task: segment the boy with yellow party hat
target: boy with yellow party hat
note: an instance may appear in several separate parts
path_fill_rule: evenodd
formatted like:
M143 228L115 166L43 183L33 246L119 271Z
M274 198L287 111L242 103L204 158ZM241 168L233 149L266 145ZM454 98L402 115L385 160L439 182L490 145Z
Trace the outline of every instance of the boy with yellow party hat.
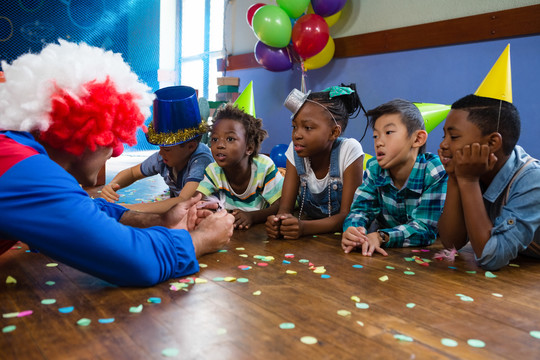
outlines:
M540 258L540 213L538 209L540 202L540 162L530 157L521 146L516 145L520 134L520 117L512 101L510 57L510 49L508 45L475 93L464 97L453 104L445 122L443 140L440 145L439 154L449 176L447 187L447 198L438 225L440 238L445 247L460 249L469 242L480 266L489 270L496 270L506 265L520 254L528 255Z

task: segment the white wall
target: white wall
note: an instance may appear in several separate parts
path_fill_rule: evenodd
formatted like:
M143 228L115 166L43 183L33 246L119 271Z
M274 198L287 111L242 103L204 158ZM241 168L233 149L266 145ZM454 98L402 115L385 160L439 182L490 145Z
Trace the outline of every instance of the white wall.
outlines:
M347 0L340 19L334 26L330 28L332 37L337 38L366 33L450 19L532 5L540 4L540 0ZM247 23L246 18L247 9L252 5L259 2L276 5L276 1L268 0L228 0L225 28L225 36L228 55L236 55L253 52L257 40L255 35Z

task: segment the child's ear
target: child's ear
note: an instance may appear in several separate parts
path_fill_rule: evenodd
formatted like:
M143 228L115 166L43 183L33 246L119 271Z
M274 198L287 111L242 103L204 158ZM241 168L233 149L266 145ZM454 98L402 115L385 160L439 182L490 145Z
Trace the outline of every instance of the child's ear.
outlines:
M246 153L248 156L252 156L251 155L254 151L254 146L253 144L249 144L246 148Z
M341 126L339 125L334 125L332 129L331 138L333 140L337 139L341 134Z
M497 132L492 132L494 133L489 134L488 140L488 144L491 152L494 153L501 149L502 147L502 136L501 134Z
M423 146L426 143L428 136L427 132L424 130L417 130L413 136L415 137L413 144L413 147L415 147L419 148Z

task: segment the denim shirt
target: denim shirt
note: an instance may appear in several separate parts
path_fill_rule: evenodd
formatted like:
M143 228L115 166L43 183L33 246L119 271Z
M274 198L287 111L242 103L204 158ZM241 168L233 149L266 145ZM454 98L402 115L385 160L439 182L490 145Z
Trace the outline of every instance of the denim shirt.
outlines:
M300 179L300 186L297 201L303 213L313 219L319 219L339 213L340 209L343 187L342 181L339 170L339 160L342 138L338 138L334 143L332 149L331 154L329 174L329 185L320 193L312 193L307 182L307 176L303 158L301 158L294 150L294 156L297 173ZM329 197L330 199L330 210L329 207Z
M483 195L485 207L493 225L490 238L484 247L481 257L476 259L482 267L489 270L496 270L506 265L520 253L539 257L539 253L531 251L540 245L540 161L536 160L525 167L516 177L510 187L506 204L503 204L503 199L506 193L508 185L514 176L530 157L520 146L516 146L508 160L499 171Z

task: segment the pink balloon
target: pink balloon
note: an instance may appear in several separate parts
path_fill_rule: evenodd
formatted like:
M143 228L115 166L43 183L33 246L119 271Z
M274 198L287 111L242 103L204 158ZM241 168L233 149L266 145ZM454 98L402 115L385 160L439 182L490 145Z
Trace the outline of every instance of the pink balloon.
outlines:
M293 46L296 52L304 59L311 57L322 51L328 42L329 34L329 29L328 25L322 16L315 14L306 14L298 19L294 25L291 34Z
M257 10L266 5L267 4L261 3L256 3L248 8L246 15L246 19L249 26L250 26L251 28L252 24L253 17Z

